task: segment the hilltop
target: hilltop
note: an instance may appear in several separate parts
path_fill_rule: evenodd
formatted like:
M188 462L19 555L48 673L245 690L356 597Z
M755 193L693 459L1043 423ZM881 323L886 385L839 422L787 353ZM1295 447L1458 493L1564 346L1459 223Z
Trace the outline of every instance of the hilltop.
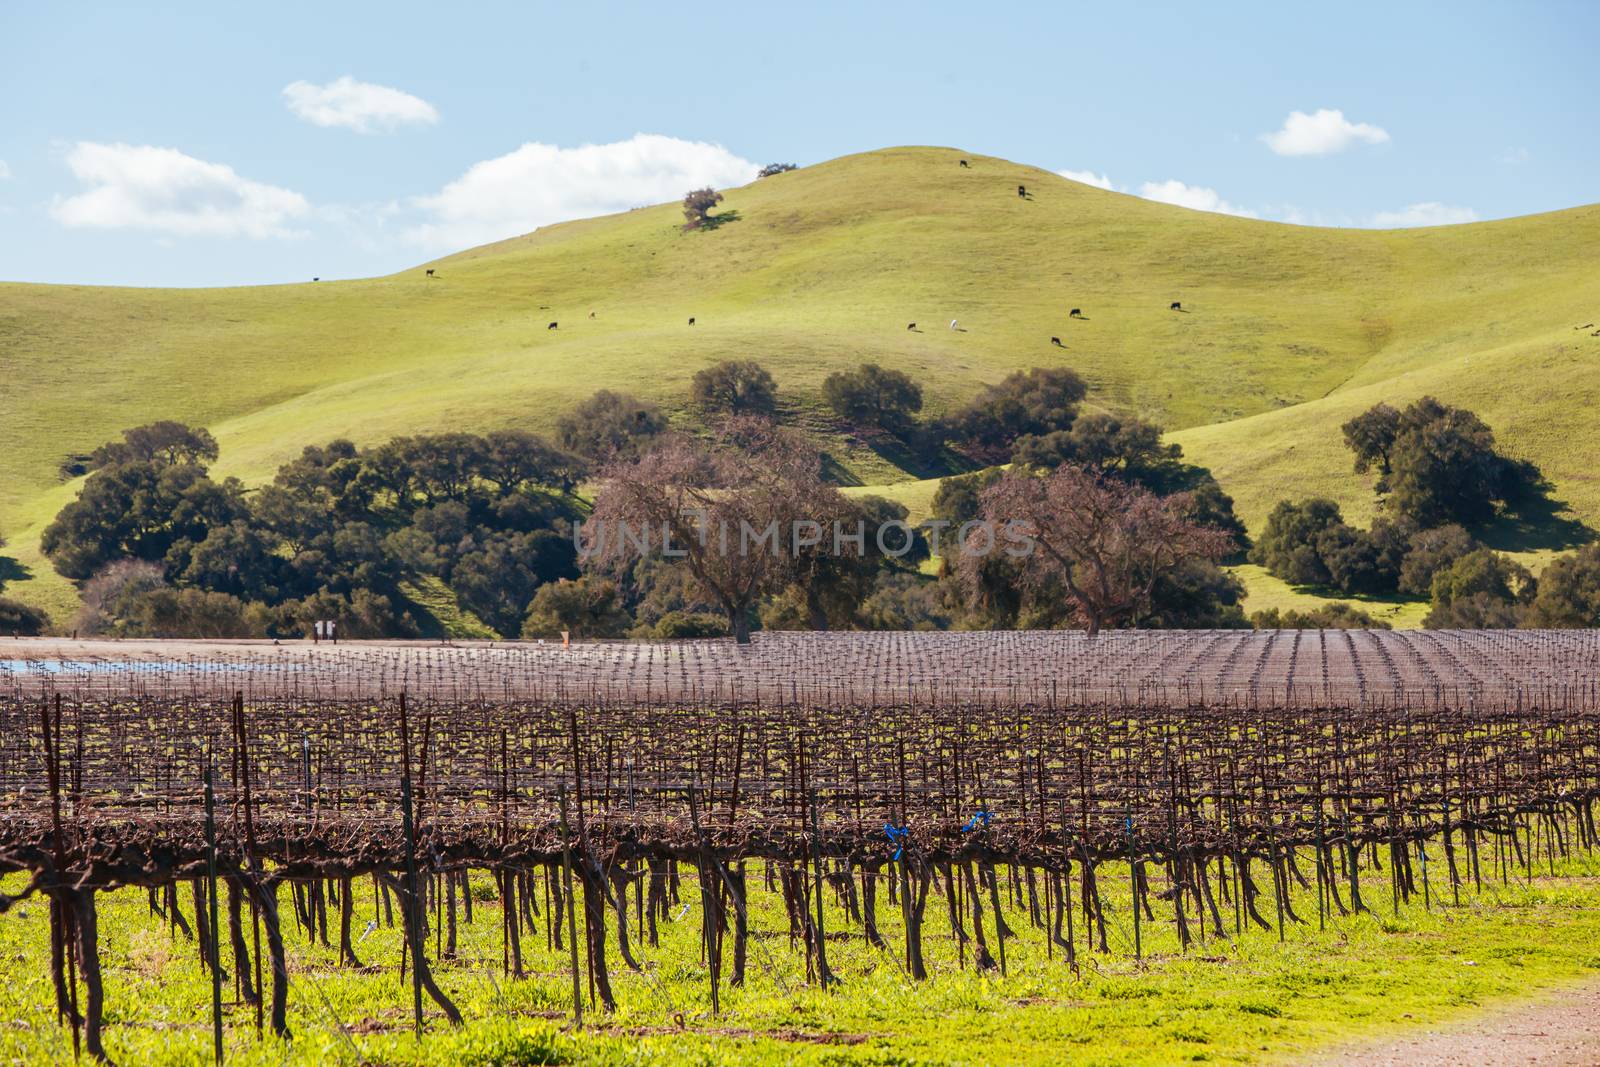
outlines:
M1018 367L1069 364L1091 383L1091 403L1161 422L1192 459L1211 468L1254 528L1280 496L1333 495L1356 520L1371 517L1372 495L1339 442L1338 423L1370 404L1431 394L1481 413L1509 452L1540 464L1576 517L1600 525L1600 482L1588 457L1600 442L1600 339L1572 327L1600 319L1600 206L1432 230L1368 231L1308 228L1191 211L1074 183L1037 168L941 148L896 148L838 159L728 190L716 229L684 234L677 204L558 225L377 279L239 288L169 290L4 284L0 292L0 531L34 576L7 591L67 616L73 591L37 553L38 533L76 488L57 473L62 462L139 423L166 417L209 426L223 449L216 472L258 482L304 446L344 435L366 445L402 433L515 426L545 431L563 408L605 386L656 399L678 415L693 371L725 358L757 359L774 374L791 415L833 455L843 478L917 502L930 495L920 475L844 436L820 404L820 383L831 371L871 360L913 373L936 414ZM1548 529L1501 530L1500 546L1535 552L1557 547ZM1282 597L1284 588L1253 575L1252 598Z

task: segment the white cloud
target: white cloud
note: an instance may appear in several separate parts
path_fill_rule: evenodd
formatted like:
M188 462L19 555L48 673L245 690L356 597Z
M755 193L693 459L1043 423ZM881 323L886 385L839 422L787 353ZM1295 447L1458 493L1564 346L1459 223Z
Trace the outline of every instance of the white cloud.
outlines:
M228 166L197 159L174 149L154 146L79 142L67 152L66 163L85 190L77 195L56 199L50 209L54 219L69 227L142 229L177 235L272 237L289 235L287 221L306 215L311 207L302 195L284 188L245 179Z
M1434 202L1423 202L1410 205L1400 210L1379 212L1372 217L1370 225L1377 228L1394 228L1450 225L1477 221L1479 216L1473 209Z
M431 125L440 119L437 110L425 100L395 88L359 81L347 75L325 85L296 80L282 90L288 108L299 118L321 127L344 127L363 133L391 130L404 124Z
M1366 123L1354 123L1347 120L1341 110L1323 108L1310 115L1299 111L1291 112L1280 130L1261 136L1274 153L1287 156L1324 155L1342 151L1358 141L1373 144L1387 143L1391 138L1384 128Z
M1097 175L1091 171L1083 171L1064 169L1055 172L1061 176L1070 180L1107 190L1114 190L1114 185L1107 175L1103 174Z
M1294 204L1278 204L1276 205L1265 205L1260 208L1261 217L1299 226L1331 228L1355 226L1359 224L1346 214L1328 211L1318 208L1307 208Z
M1237 207L1224 200L1215 190L1207 187L1191 186L1179 180L1170 179L1163 182L1146 182L1141 185L1139 195L1147 199L1193 209L1250 218L1258 218L1258 213Z
M753 181L759 166L717 145L652 134L637 134L627 141L567 148L530 141L508 154L476 164L433 196L418 198L414 203L432 218L411 230L410 238L418 244L451 248L489 242L524 233L544 225L679 199L690 189L706 186L721 188Z
M9 179L11 176L11 172L8 165L4 160L0 160L0 180Z

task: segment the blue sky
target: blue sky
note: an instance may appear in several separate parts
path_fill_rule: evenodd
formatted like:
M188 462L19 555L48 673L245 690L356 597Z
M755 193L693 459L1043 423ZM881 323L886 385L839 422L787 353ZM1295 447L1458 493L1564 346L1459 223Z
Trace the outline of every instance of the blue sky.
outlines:
M548 222L676 198L690 184L735 184L765 161L811 162L894 144L944 144L1070 172L1141 195L1283 221L1360 226L1497 218L1600 201L1600 4L1341 3L1312 14L1297 5L825 4L690 8L679 5L319 3L164 5L160 11L0 0L0 280L146 285L249 284L378 274Z

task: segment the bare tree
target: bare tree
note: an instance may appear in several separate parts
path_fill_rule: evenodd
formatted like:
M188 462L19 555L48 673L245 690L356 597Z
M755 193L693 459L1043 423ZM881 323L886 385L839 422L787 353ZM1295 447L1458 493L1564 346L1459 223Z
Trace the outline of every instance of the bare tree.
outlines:
M794 581L797 559L816 544L812 537L832 537L825 521L845 510L836 490L822 482L820 455L799 437L752 418L729 419L713 442L705 442L674 435L633 461L615 463L604 471L592 514L581 535L584 558L620 573L640 557L659 556L680 561L693 577L703 596L723 608L737 642L749 642L751 609L758 599Z
M1065 464L1045 478L1014 470L980 494L986 527L968 532L961 560L962 582L970 598L984 595L984 563L999 551L1008 554L1026 591L1061 590L1069 598L1090 635L1133 618L1148 607L1157 581L1188 559L1218 560L1233 547L1232 535L1192 519L1188 493L1162 497L1082 467ZM1010 538L996 534L1009 526Z

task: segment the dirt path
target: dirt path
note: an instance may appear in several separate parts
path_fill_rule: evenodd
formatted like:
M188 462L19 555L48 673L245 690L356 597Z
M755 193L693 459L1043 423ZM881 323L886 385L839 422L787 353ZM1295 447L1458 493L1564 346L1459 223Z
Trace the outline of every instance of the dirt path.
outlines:
M1468 1020L1417 1031L1407 1037L1345 1047L1310 1062L1323 1067L1512 1067L1595 1067L1600 1064L1600 984L1565 992L1527 1004L1492 1009Z

